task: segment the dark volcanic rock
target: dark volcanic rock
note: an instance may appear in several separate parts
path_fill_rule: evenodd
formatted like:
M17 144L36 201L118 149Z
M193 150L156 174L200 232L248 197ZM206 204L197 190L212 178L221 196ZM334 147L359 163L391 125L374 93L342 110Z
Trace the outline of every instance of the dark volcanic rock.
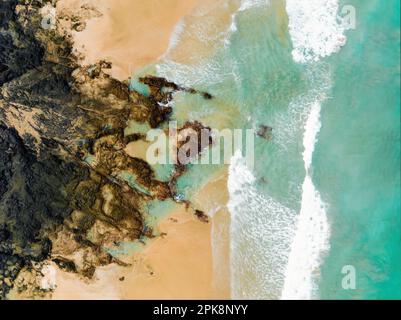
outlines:
M0 230L0 249L1 261L13 267L13 272L9 272L0 265L0 273L3 278L13 281L20 268L31 261L39 261L50 255L51 243L46 234L45 230L51 230L62 222L73 211L69 206L69 194L68 185L74 181L88 175L88 170L74 164L65 162L56 157L51 155L46 159L39 161L33 152L26 148L15 130L0 125ZM6 292L6 281L0 291L0 296Z
M0 86L5 83L23 74L28 70L32 69L40 65L44 54L44 50L39 41L37 41L32 33L29 29L24 30L17 21L17 16L15 12L15 8L19 1L15 0L2 0L0 3ZM10 23L12 23L19 38L17 42L7 31L10 29Z
M213 98L210 94L179 86L162 78L149 76L142 79L151 89L151 95L147 97L128 89L128 84L112 78L102 70L110 68L110 64L103 60L91 66L79 67L68 35L58 30L46 30L40 27L41 17L38 10L48 1L1 0L0 5L0 299L5 297L14 285L19 293L27 289L27 281L17 281L19 274L33 272L40 275L40 264L45 260L51 260L64 270L77 273L85 277L92 277L97 267L114 262L124 264L104 250L124 241L131 241L144 236L153 237L152 230L145 226L142 209L147 200L175 198L175 185L177 178L186 170L183 164L178 165L175 173L168 182L157 181L151 166L143 160L131 157L123 150L129 142L144 139L143 133L124 134L128 121L147 122L153 128L158 127L169 118L172 108L160 105L171 101L174 90L201 94L206 99ZM205 127L197 122L185 124L179 131L190 128L199 133ZM130 176L134 182L122 179L123 174Z
M207 223L209 222L209 218L204 212L199 210L195 210L195 214L198 219L203 222Z
M192 94L200 94L204 99L209 100L213 98L211 94L207 92L198 91L192 88L183 87L178 85L173 82L169 81L165 78L153 76L148 75L148 76L139 78L139 81L147 85L150 89L151 94L156 100L159 103L167 104L168 102L172 100L172 97L175 92L183 91Z
M41 29L38 10L42 4L38 1L8 1L0 2L1 21L0 26L0 225L0 298L4 298L22 268L32 268L32 263L53 257L54 261L66 270L79 272L85 276L91 276L96 266L109 263L114 260L110 255L100 252L102 245L126 239L135 239L141 236L143 224L136 197L131 192L123 191L124 185L112 182L76 158L75 154L79 152L78 140L86 137L94 143L97 139L123 130L113 132L101 130L107 123L119 117L123 120L117 121L118 126L124 126L123 111L103 113L108 102L103 96L91 97L84 91L80 92L80 85L73 74L78 67L71 53L71 44L63 35ZM125 103L128 99L128 88L118 81L108 78L105 82L109 92ZM85 250L84 261L69 260L70 249L75 246L75 250ZM85 71L92 80L102 75L101 68L108 68L107 63L101 62L93 68L98 70L96 74ZM94 112L93 102L99 102L100 107ZM72 240L64 244L63 235ZM108 165L115 167L113 158ZM108 228L108 236L101 232ZM99 229L99 224L103 224L103 229ZM94 88L100 87L95 83Z

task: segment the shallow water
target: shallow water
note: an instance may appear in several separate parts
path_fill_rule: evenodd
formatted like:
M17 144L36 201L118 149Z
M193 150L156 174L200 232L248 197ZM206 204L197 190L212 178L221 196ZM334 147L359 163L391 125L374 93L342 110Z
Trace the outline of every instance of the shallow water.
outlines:
M229 208L231 216L231 293L233 298L299 298L303 299L324 298L401 298L400 143L399 22L399 1L351 0L346 2L334 0L288 1L227 1L217 1L213 10L197 12L193 19L187 18L173 38L174 42L162 61L154 66L157 74L179 83L212 93L216 98L206 102L196 96L179 93L174 101L175 117L179 123L188 120L199 120L215 128L258 128L259 124L273 127L273 138L269 141L255 136L255 167L250 169L239 152L233 157L229 170L228 188L230 195ZM179 181L180 192L188 197L222 166L194 165ZM346 3L356 8L357 22L356 30L346 30L336 15ZM346 291L341 285L344 276L341 272L344 265L353 265L356 271L356 289ZM220 23L214 29L212 22L219 19Z

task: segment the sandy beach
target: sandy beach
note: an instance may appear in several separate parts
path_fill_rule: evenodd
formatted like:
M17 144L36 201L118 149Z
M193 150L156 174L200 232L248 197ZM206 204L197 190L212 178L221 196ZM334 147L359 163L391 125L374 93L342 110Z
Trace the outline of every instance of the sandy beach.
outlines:
M230 243L229 238L230 226L230 215L227 206L229 198L227 187L228 173L227 168L223 168L217 172L202 186L194 197L193 202L196 207L200 208L211 217L211 237L213 272L213 285L219 298L225 299L230 297Z
M122 259L131 266L124 267L114 264L98 269L93 280L85 282L73 274L64 272L56 267L56 274L55 281L57 288L52 295L52 299L201 299L214 298L219 296L211 285L213 280L212 267L210 224L201 222L193 215L187 212L183 208L172 213L160 223L159 228L164 235L154 239L142 249Z
M172 32L175 26L183 16L191 12L199 0L148 0L144 1L136 0L132 1L122 0L62 0L57 3L58 16L68 15L73 16L79 14L84 22L83 30L73 31L73 37L75 48L83 57L82 64L91 64L101 59L105 59L111 62L113 66L110 73L114 77L123 81L144 66L157 60L168 48Z
M159 222L158 228L161 235L152 240L141 249L121 258L129 265L124 267L114 264L98 268L92 280L87 280L61 270L53 262L49 266L56 288L51 297L53 299L220 299L229 298L229 272L228 213L225 207L228 197L226 190L227 180L226 169L211 178L194 198L195 207L213 215L208 223L202 222L191 212L180 206ZM112 76L124 81L137 70L158 59L168 48L171 34L178 21L193 10L198 1L194 0L149 0L145 1L109 0L60 0L57 5L58 15L70 15L79 8L84 7L87 13L85 17L85 29L73 32L74 49L82 58L81 64L91 64L103 58L113 63L113 67L110 72ZM143 158L145 146L134 144L126 148L129 155ZM212 258L219 255L218 262ZM213 239L219 239L217 245Z
M225 191L227 176L226 170L222 170L215 175L201 188L194 201L198 207L208 212L213 213L209 223L202 222L192 213L180 205L176 209L161 220L158 226L160 235L138 250L121 258L128 266L124 267L114 264L103 267L97 269L93 280L84 280L73 274L62 271L52 263L51 267L54 271L54 281L56 288L52 295L52 299L226 299L230 297L229 278L229 250L228 232L229 224L228 213L225 207L228 197ZM218 256L218 260L212 259Z

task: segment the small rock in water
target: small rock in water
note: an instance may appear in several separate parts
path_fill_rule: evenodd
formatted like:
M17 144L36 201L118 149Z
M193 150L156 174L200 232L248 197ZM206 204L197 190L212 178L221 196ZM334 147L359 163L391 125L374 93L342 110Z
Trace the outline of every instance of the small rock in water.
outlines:
M204 212L199 210L195 210L195 214L198 218L201 221L207 223L209 222L209 218Z
M210 93L204 92L203 95L204 99L209 100L213 98L213 97Z
M273 128L269 126L265 125L260 125L258 130L257 133L258 136L263 138L267 140L270 140L272 136L272 132Z

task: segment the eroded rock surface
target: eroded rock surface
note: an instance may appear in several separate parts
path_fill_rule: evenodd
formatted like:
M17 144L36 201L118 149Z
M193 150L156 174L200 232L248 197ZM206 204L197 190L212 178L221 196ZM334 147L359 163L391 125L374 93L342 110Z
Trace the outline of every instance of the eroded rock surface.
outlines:
M88 278L92 277L97 266L113 263L125 264L104 250L122 242L153 236L151 229L146 227L143 216L143 204L150 200L176 199L174 188L177 177L186 170L181 164L168 182L157 180L152 167L143 160L129 156L124 150L128 143L144 138L142 133L137 132L126 134L127 122L148 123L151 128L157 128L170 117L172 110L168 105L176 91L184 91L195 94L200 94L206 99L213 98L210 94L179 86L164 79L150 76L141 79L151 90L149 97L128 89L128 84L112 78L103 71L111 67L107 61L100 61L94 65L82 67L78 64L78 57L72 53L71 35L56 24L55 28L43 29L40 9L56 1L2 0L0 4L0 287L0 298L5 298L10 289L29 292L33 295L44 295L33 275L41 273L43 260L52 261L61 268ZM204 127L199 123L188 123L184 126L199 130ZM82 19L78 19L74 29L79 30L82 26Z

